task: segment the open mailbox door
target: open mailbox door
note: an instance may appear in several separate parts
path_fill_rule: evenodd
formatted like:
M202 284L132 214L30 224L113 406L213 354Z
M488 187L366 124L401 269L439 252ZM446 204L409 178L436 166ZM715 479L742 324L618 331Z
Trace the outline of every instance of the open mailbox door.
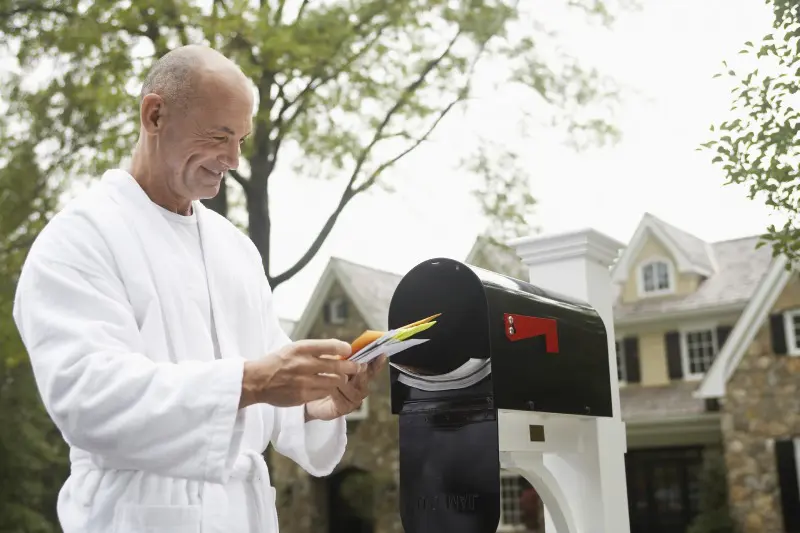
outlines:
M586 303L542 290L534 285L449 259L431 259L416 266L402 278L391 300L388 320L390 329L439 312L437 325L419 335L431 340L394 356L390 363L392 412L400 417L400 501L402 522L406 533L495 533L500 519L500 411L522 411L586 417L611 417L612 409L607 333L601 317ZM530 440L546 437L531 425Z

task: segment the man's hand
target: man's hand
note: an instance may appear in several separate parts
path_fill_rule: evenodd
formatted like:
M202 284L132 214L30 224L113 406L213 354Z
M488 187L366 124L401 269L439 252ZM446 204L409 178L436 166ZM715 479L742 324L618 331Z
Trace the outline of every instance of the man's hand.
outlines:
M349 376L355 376L364 365L345 360L337 360L336 357L348 357L352 352L349 343L334 339L328 340L303 340L292 343L276 352L256 361L245 361L244 372L239 409L258 403L267 403L275 406L286 407L301 405L333 395L340 387L346 385Z
M385 366L388 359L386 356L380 356L372 361L360 372L345 383L341 384L331 395L325 398L308 402L306 406L306 421L315 420L332 420L350 413L356 410L361 406L362 402L369 394L369 384L374 378Z

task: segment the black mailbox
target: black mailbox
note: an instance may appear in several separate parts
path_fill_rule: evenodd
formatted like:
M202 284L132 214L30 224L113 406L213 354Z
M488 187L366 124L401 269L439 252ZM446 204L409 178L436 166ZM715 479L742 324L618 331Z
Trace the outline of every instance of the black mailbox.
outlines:
M392 413L399 415L401 517L405 533L495 533L500 519L500 469L497 410L529 411L598 417L612 417L611 393L606 326L596 311L585 303L538 288L534 285L450 259L431 259L416 266L403 277L396 289L389 308L388 324L391 329L441 312L436 325L418 336L430 340L392 357L390 369ZM530 430L531 440L544 439L533 426Z

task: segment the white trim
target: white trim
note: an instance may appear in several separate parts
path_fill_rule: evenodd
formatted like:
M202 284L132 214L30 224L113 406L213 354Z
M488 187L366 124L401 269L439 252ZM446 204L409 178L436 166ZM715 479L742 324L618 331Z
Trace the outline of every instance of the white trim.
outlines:
M328 294L336 281L339 277L336 271L335 264L335 259L331 258L321 276L316 286L292 332L291 339L295 341L306 338L323 308Z
M786 269L788 259L784 256L780 256L775 259L756 290L730 334L725 344L707 373L705 378L693 395L698 398L722 398L725 394L726 383L739 364L755 337L792 275L792 271Z
M684 380L689 381L702 379L708 370L701 372L691 372L690 369L689 353L687 335L690 333L711 332L711 337L714 354L711 365L718 355L719 349L717 333L718 323L700 323L685 326L680 329L680 340L681 358L683 370L683 376Z
M675 269L673 261L666 257L660 256L656 256L648 258L637 266L637 282L638 296L641 298L646 298L666 295L675 293L676 287L676 281ZM666 265L668 286L664 289L657 289L650 291L645 291L645 284L644 273L646 268L657 265L662 264ZM654 281L657 285L658 281L655 277Z
M615 316L615 326L620 327L632 326L654 322L659 323L667 321L680 321L707 317L716 316L723 314L738 314L744 310L750 300L743 300L738 302L700 308L667 312L654 311L647 313L637 313L626 316L620 317Z
M787 345L787 355L795 357L800 356L800 346L798 346L798 340L796 336L794 321L795 316L800 316L800 309L791 309L783 312L785 338Z
M800 438L794 438L792 442L793 442L793 446L795 462L795 467L797 479L798 487L800 487Z
M693 264L685 253L668 235L661 226L661 221L649 213L645 213L639 225L622 255L614 266L612 273L612 280L617 283L625 283L631 272L631 264L634 260L649 237L655 237L667 250L673 257L677 265L677 271L683 273L695 273L705 276L711 276L714 272L703 266Z
M529 267L535 265L562 261L579 257L610 267L618 256L620 250L624 249L624 244L604 234L593 229L583 229L574 231L545 236L536 235L510 240L507 245L516 250L517 254L525 265Z

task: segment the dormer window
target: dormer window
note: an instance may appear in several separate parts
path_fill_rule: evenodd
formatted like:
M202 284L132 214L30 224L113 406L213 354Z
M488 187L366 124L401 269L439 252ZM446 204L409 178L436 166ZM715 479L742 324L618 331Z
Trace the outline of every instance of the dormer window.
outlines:
M673 280L671 263L660 259L647 262L640 267L640 293L643 295L657 295L672 292L673 288Z
M347 300L341 296L328 301L325 306L325 320L328 324L335 325L342 325L347 321L348 309Z

